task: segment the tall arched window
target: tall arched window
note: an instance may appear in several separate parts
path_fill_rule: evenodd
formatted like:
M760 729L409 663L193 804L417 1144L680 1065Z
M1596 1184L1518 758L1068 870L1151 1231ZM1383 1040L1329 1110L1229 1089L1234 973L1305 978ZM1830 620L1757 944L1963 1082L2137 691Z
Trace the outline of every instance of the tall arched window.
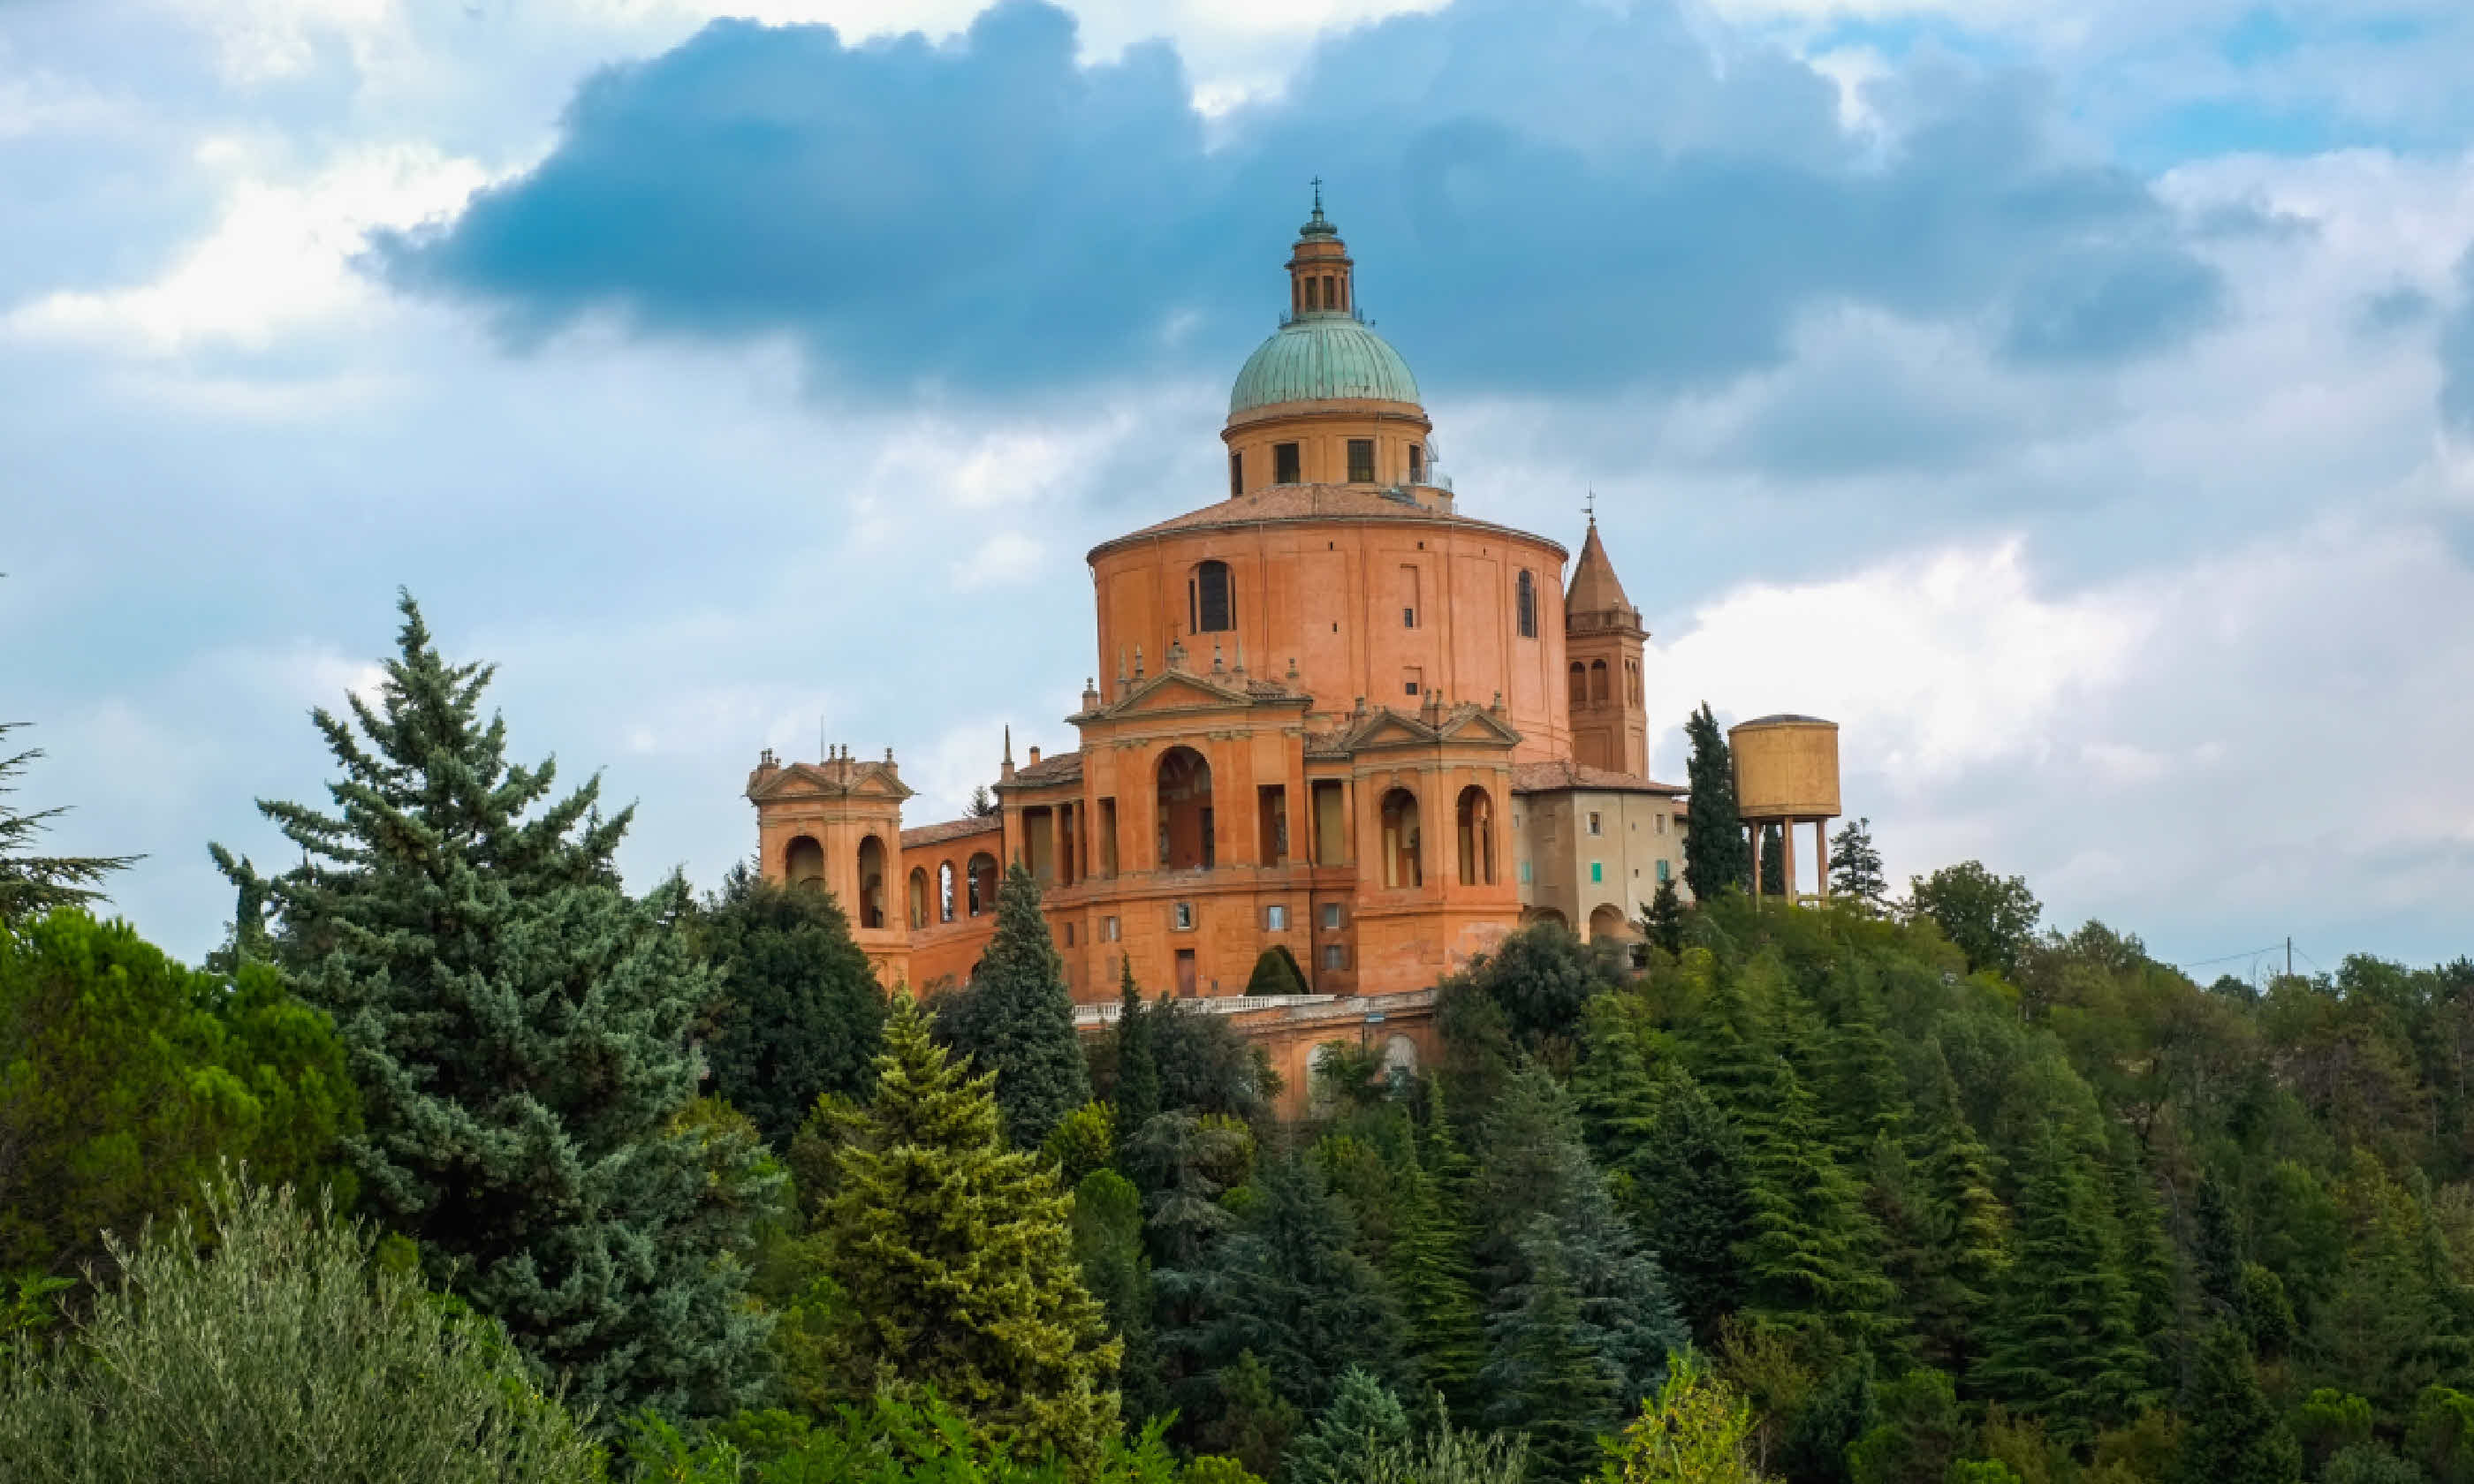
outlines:
M1590 701L1592 705L1605 705L1609 699L1609 677L1603 658L1591 661L1589 678Z
M1200 564L1189 584L1190 630L1197 634L1233 630L1233 586L1230 570L1226 563L1212 559Z
M914 868L909 874L907 885L908 924L912 931L923 929L928 925L928 877L924 868Z
M1156 862L1161 870L1209 869L1215 865L1215 825L1211 771L1206 759L1193 749L1177 745L1164 753L1157 767L1156 817L1157 821Z
M1492 885L1494 880L1494 845L1491 795L1483 786L1470 785L1460 794L1457 810L1459 879L1464 885Z
M972 855L967 864L967 912L972 917L980 916L994 908L997 886L997 863L992 855L982 852Z
M883 843L873 834L861 839L858 853L858 926L863 929L882 929L885 924L886 910L885 851Z
M1587 669L1581 662L1573 661L1569 667L1568 702L1571 706L1578 707L1584 706L1587 700Z
M790 885L822 891L824 885L824 857L821 846L813 837L801 835L789 842L785 854L785 874Z
M938 922L948 923L954 921L956 904L956 872L951 860L939 864L937 878Z
M1415 795L1406 789L1395 788L1385 796L1381 807L1383 883L1388 887L1417 887L1422 885L1422 876L1419 804Z
M1516 620L1518 636L1525 638L1534 638L1538 635L1536 587L1532 574L1525 568L1517 573L1516 588Z

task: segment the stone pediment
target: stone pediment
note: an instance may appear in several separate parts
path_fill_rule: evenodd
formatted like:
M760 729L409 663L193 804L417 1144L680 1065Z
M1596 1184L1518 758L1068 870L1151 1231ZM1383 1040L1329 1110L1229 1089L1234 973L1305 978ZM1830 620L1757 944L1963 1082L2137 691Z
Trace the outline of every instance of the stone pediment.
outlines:
M1120 700L1070 718L1080 725L1147 714L1248 708L1264 704L1302 704L1305 698L1280 686L1249 680L1237 673L1197 673L1179 669L1161 672L1132 682Z
M746 797L759 802L800 799L882 800L898 803L913 795L890 764L837 757L821 764L801 762L759 769L751 778Z
M1508 749L1520 741L1520 735L1507 721L1488 708L1466 703L1440 711L1405 712L1380 706L1351 720L1333 742L1334 750L1352 754L1399 747L1431 746L1446 743Z

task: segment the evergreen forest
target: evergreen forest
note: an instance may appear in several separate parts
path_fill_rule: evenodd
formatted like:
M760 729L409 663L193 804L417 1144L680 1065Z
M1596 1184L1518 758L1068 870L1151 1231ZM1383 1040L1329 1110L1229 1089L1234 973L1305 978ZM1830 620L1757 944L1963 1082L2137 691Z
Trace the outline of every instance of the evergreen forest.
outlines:
M999 888L994 940L968 984L883 993L836 900L738 869L703 891L676 876L631 894L614 863L633 811L516 752L482 664L445 658L410 598L382 684L313 718L331 767L260 808L296 863L277 872L216 845L236 906L225 945L191 968L98 910L122 859L39 854L52 808L10 807L41 770L11 728L0 759L0 1480L516 1480L796 1484L2474 1484L2474 961L2417 969L2361 954L2327 971L2198 981L2105 923L2050 928L2027 883L1964 861L1891 889L1864 819L1836 835L1826 902L1757 898L1716 718L1693 714L1688 885L1638 904L1638 944L1583 943L1554 924L1522 929L1437 987L1437 1050L1411 1072L1352 1042L1323 1048L1301 1120L1282 1120L1268 1063L1218 1017L1119 970L1118 1005L1100 1035L1079 1034L1034 880L1016 866Z

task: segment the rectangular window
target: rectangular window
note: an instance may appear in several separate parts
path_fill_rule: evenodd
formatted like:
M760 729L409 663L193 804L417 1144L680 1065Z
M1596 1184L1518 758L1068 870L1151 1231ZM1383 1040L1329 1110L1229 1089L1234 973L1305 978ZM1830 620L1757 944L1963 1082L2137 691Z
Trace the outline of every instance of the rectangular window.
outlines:
M1232 451L1229 457L1229 471L1230 496L1234 497L1244 493L1243 479L1243 452Z
M1415 564L1403 564L1399 569L1404 628L1413 629L1418 628L1419 604L1419 572Z
M1323 945L1322 955L1322 967L1328 970L1345 970L1346 967L1346 952L1345 945L1335 944Z
M1661 857L1656 861L1656 879L1661 883L1666 883L1670 878L1670 862L1665 858Z
M1338 930L1342 925L1342 906L1338 903L1323 903L1322 911L1322 924L1324 930Z
M1268 866L1285 864L1289 853L1289 834L1284 785L1265 785L1258 787L1258 838L1261 850L1261 863Z
M1115 942L1120 940L1121 932L1119 919L1114 916L1105 916L1103 921L1103 942Z
M1339 780L1318 780L1311 785L1313 813L1314 857L1316 865L1330 866L1344 864L1346 860L1346 844L1343 785Z
M1422 693L1422 669L1419 667L1409 667L1403 669L1403 681L1404 694L1409 697L1417 697Z
M1276 932L1285 931L1288 925L1286 906L1282 904L1271 904L1266 907L1266 930Z
M1421 444L1412 443L1408 449L1409 481L1413 484L1422 483L1424 479L1424 450Z
M1289 485L1300 482L1299 443L1281 443L1273 445L1274 469L1273 484Z
M1595 811L1589 811L1587 817L1588 828L1587 833L1591 836L1602 836L1602 818L1600 813Z
M1593 883L1603 883L1603 862L1592 861L1590 865L1590 878Z
M1192 904L1186 901L1176 901L1173 907L1173 925L1177 930L1191 930L1194 925L1194 914Z
M1520 884L1527 885L1533 882L1533 869L1532 862L1523 859L1518 866L1518 879Z
M1347 482L1358 484L1370 484L1375 481L1374 441L1370 439L1351 439L1346 442Z
M1100 800L1098 812L1100 870L1102 875L1112 878L1118 872L1116 802L1112 797Z
M1666 832L1666 815L1656 816L1656 833L1662 835Z
M1064 924L1064 945L1068 947L1074 946L1076 937L1074 924L1070 922Z

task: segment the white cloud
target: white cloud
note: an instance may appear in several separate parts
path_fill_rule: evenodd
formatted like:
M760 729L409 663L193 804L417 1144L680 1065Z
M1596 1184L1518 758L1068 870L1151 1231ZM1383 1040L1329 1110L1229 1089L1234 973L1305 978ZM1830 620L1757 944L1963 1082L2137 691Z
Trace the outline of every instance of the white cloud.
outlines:
M21 304L0 319L0 331L23 336L103 339L167 356L213 341L262 349L285 329L373 305L379 294L352 265L373 227L411 226L454 209L490 178L479 164L415 144L354 147L306 180L283 181L249 175L230 184L216 227L151 282L100 292L61 290ZM199 147L202 166L249 156L230 140L210 139Z

